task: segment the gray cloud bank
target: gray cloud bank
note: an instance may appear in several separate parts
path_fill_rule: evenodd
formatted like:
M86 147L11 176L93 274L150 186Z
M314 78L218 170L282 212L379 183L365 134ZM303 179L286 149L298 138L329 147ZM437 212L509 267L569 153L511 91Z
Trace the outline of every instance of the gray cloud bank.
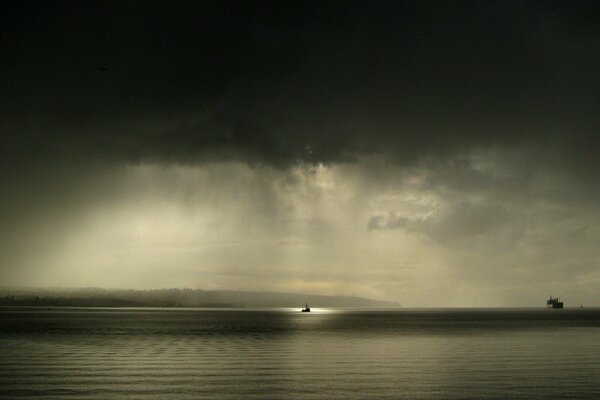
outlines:
M508 214L503 208L489 205L476 205L465 202L461 202L445 213L421 218L411 218L399 215L392 211L387 216L381 215L372 216L369 220L367 226L369 230L380 229L403 230L409 233L417 233L425 235L438 241L443 242L474 236L483 235L502 226L508 219Z

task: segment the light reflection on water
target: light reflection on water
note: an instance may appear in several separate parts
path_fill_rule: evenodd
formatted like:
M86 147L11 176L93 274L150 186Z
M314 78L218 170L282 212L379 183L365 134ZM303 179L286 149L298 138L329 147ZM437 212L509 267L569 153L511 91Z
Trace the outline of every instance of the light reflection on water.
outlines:
M87 399L123 398L148 399L224 398L359 399L368 398L417 399L594 398L600 391L600 310L342 310L313 308L311 313L302 313L297 309L222 310L58 309L0 310L0 398Z

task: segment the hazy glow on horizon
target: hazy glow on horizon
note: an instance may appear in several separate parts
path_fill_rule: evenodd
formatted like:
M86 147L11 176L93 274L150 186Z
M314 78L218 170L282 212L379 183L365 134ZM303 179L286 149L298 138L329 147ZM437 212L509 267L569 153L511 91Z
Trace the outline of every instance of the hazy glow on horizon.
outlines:
M147 163L128 167L111 176L112 200L91 204L73 220L53 227L52 234L60 239L56 247L43 249L43 257L26 259L30 264L27 280L5 280L6 284L138 288L185 287L209 289L236 289L366 296L397 301L406 306L482 306L535 304L539 298L553 292L589 303L599 279L596 272L578 263L594 256L593 238L599 233L584 214L577 214L555 221L553 215L560 211L560 204L533 202L533 194L519 195L516 186L500 192L495 186L514 178L498 164L484 167L480 154L469 161L434 169L430 166L390 170L389 166L368 159L353 164L298 166L286 171L234 162L215 163L199 166L165 166ZM478 181L474 174L486 174L486 181L495 187L464 189L469 180ZM439 175L447 175L451 170L458 189L447 178L441 186L430 183ZM579 234L578 241L569 241L570 236ZM531 289L531 282L545 282ZM494 159L490 153L484 159Z

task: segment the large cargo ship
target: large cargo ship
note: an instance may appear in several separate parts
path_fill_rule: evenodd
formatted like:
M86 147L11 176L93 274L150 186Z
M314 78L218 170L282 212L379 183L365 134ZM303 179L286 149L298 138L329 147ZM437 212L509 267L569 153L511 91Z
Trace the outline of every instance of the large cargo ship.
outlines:
M553 298L551 296L549 300L547 300L546 307L549 308L558 309L562 309L564 305L562 301L559 301L559 298Z

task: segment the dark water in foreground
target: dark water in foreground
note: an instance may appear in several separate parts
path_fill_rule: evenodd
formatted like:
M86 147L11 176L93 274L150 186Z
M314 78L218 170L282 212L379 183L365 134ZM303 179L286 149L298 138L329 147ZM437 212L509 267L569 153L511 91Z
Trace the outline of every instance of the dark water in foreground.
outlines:
M0 398L81 399L369 399L527 399L600 398L600 309L528 310L431 310L355 311L317 310L309 314L291 310L212 310L0 309Z

